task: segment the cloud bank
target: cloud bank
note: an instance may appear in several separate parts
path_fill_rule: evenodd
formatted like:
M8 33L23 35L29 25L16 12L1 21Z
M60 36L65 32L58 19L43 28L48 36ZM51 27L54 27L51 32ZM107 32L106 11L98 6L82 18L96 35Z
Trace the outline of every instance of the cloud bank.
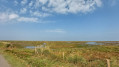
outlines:
M30 0L29 2L26 0L22 0L21 3L22 7L23 6L26 4L25 8L26 7L30 7L32 10L37 9L38 9L39 12L39 10L47 13L53 13L53 12L62 14L71 13L78 13L79 12L84 13L89 12L93 10L97 7L101 7L102 3L102 1L100 0Z
M37 22L42 18L50 17L51 16L57 14L66 14L73 13L71 14L82 13L87 13L93 11L98 7L101 7L102 3L102 1L100 0L11 0L13 1L5 0L7 1L1 0L0 3L0 5L1 3L0 8L4 8L4 12L3 9L0 9L0 22L8 22L12 21L23 22ZM10 6L6 4L11 4L11 6ZM10 10L11 10L11 12L7 11Z
M20 22L38 22L38 18L30 17L22 17L16 14L12 13L13 14L4 13L0 13L0 20L1 24L3 22L17 22L15 21Z

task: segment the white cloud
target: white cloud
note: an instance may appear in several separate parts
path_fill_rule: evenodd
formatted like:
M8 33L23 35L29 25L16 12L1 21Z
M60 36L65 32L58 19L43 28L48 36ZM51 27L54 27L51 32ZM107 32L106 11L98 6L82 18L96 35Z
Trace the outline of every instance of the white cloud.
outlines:
M41 2L43 4L47 3L49 1L47 0L39 0L39 2Z
M15 19L19 17L17 14L10 14L9 17L10 20Z
M96 4L98 6L100 5L98 4L102 1L98 0L65 0L67 1L63 0L57 0L56 2L52 0L50 0L49 6L52 7L53 7L52 10L58 13L75 13L82 12L83 13L88 12L94 9Z
M26 13L27 9L26 8L22 8L20 11L20 13L24 13L22 14Z
M27 0L22 0L21 3L23 5L25 5L27 2Z
M51 10L43 6L42 5L42 9L43 11L52 12Z
M28 6L31 7L32 5L33 10L38 10L43 12L46 11L48 13L55 13L53 12L62 14L71 13L84 13L92 11L97 7L101 7L102 5L102 1L100 0L34 0L36 1L32 0L30 1Z
M48 32L59 33L65 33L67 32L62 29L55 29L53 30L47 30L44 32Z
M38 11L32 12L31 10L31 15L41 17L46 17L51 15L52 14L44 13Z
M29 8L30 7L33 5L33 1L32 0L29 4Z
M41 1L37 0L36 1L34 5L34 6L37 10L40 6L40 2Z
M101 7L102 3L101 0L95 0L96 3L98 7Z
M8 21L9 17L9 15L4 13L0 13L0 22L4 22Z
M14 2L15 6L19 4L18 3L16 0Z
M13 13L9 14L10 13L0 13L0 22L2 22L2 23L11 21L16 20L19 16L17 14Z
M55 13L60 14L77 13L86 13L94 10L98 7L101 7L102 3L102 1L100 0L21 0L20 2L17 0L15 0L13 1L14 5L12 5L12 7L11 7L5 5L0 6L0 11L1 9L0 16L0 22L9 22L15 20L13 21L24 22L22 21L27 22L35 22L39 21L39 19L53 15ZM17 10L15 4L16 5L19 6ZM114 5L116 0L112 0L114 1ZM16 9L12 8L13 7L15 7L15 8ZM27 17L23 17L25 16L27 15ZM7 10L11 9L10 10L10 11ZM7 12L9 13L4 13ZM2 8L3 7L5 8Z
M18 18L18 21L21 22L38 22L38 18L36 18L30 17L32 18L28 17L22 17Z
M38 9L40 7L42 7L42 10L45 11L50 12L54 12L63 14L68 13L75 13L82 12L83 13L91 11L95 9L97 7L95 6L100 7L101 7L102 3L102 1L100 0L36 0L35 4L35 8Z
M10 23L14 21L15 22L38 22L40 20L38 18L32 17L22 17L17 14L13 13L0 13L0 23Z

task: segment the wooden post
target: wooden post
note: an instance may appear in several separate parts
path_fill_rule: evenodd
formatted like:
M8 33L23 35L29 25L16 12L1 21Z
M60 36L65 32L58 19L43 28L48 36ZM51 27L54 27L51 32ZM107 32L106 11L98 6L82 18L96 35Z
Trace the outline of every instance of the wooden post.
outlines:
M110 60L109 59L105 59L107 60L107 67L110 67Z
M35 49L35 55L36 53L36 45L35 47L34 51Z
M63 61L64 59L64 51L63 53Z
M35 48L35 54L38 54L37 47L36 45Z

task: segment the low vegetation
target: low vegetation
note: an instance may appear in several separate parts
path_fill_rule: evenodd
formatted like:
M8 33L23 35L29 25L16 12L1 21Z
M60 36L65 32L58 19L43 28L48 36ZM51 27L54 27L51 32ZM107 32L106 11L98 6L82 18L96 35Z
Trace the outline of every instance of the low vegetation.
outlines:
M112 42L100 42L105 44L103 45L95 45L85 44L88 42L84 41L3 41L0 42L0 47L1 51L0 53L2 53L4 54L6 58L13 67L16 67L16 64L19 67L107 67L107 60L105 59L109 59L110 61L110 66L113 67L119 67L119 47L118 42L113 42L113 45ZM25 48L28 46L34 46L34 48ZM42 45L45 43L45 44L43 47ZM36 46L40 46L41 47L36 47ZM14 61L17 60L17 62Z

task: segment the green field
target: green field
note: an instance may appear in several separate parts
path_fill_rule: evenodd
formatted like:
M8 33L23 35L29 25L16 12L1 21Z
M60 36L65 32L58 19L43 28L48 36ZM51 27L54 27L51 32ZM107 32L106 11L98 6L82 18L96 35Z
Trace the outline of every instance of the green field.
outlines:
M117 41L97 41L93 42L83 41L0 41L0 53L4 55L6 59L13 67L107 67L107 59L109 60L110 64L111 67L119 67L119 42Z

